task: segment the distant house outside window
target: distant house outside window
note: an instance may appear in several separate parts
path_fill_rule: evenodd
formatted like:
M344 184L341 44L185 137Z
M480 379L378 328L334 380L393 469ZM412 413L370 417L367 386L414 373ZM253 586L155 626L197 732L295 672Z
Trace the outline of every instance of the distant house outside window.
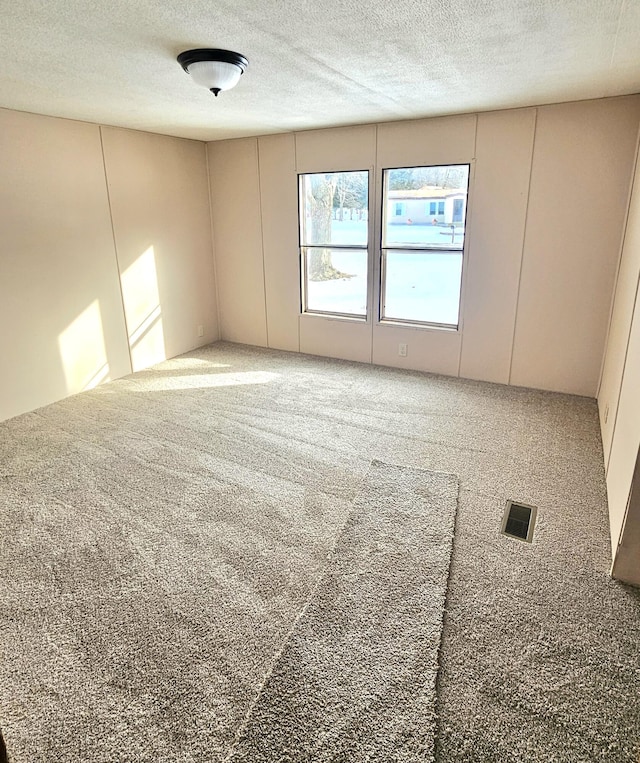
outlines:
M380 276L380 319L384 321L417 324L458 329L459 320L466 210L470 168L468 164L459 165L431 166L389 169L383 170L382 242ZM400 204L405 206L406 221L398 219L394 212Z

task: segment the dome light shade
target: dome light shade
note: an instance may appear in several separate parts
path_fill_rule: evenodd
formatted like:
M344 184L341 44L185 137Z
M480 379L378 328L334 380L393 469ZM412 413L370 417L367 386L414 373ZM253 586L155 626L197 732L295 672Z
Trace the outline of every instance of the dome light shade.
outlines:
M236 85L247 67L248 61L242 54L220 49L196 49L183 52L178 57L178 62L186 72L190 74L196 83L208 89L217 96L219 92L230 89Z

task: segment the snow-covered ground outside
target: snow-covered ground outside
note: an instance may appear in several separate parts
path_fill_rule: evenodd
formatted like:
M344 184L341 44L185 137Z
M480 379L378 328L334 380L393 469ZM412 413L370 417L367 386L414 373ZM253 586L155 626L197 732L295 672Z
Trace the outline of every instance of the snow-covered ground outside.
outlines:
M385 318L456 325L458 321L462 263L461 236L456 235L456 251L450 252L399 251L391 250L386 253L386 288L383 297L383 314ZM367 290L367 256L365 251L333 250L332 261L336 269L353 276L349 278L307 283L307 307L313 311L326 311L366 316ZM435 226L395 225L388 228L387 246L414 244L445 246L450 245L451 238L440 235L444 228ZM332 221L333 241L344 245L363 243L366 223Z

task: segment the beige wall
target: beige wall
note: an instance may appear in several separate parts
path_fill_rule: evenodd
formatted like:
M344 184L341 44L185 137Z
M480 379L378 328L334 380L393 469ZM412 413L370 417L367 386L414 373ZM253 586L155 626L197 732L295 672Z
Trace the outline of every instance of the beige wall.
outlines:
M0 356L3 362L0 377L0 420L33 409L92 385L95 379L120 376L131 372L116 264L98 126L0 110L0 153L3 162L0 177L0 228L2 232L2 253L0 259Z
M297 203L297 187L290 181L295 172L294 135L290 134L261 137L258 141L259 163L259 175L265 296L269 347L292 351L299 351L300 341L297 318L300 308L298 288L300 283L297 253L298 239L297 220L289 216L282 221L279 214L281 209L294 207Z
M267 333L264 264L263 258L257 138L249 138L241 140L211 143L207 145L212 209L214 248L220 248L221 256L216 258L216 276L218 288L220 323L220 335L222 339L260 346L267 346Z
M623 535L621 535L640 446L640 302L638 295L640 276L640 174L637 169L630 205L618 275L601 382L598 398L606 468L612 549L615 562L621 547L626 544L627 560L624 579L640 585L640 546L637 539L633 550L636 554L635 579L629 572L634 568L628 564L630 538L640 538L640 512L636 506L636 511L628 516Z
M627 511L624 522L624 527L616 549L611 573L615 578L640 587L640 451L637 458L628 502Z
M633 165L638 124L638 98L634 97L560 105L538 109L513 357L511 382L515 384L595 396L600 372L617 263L619 256Z
M621 534L631 488L636 461L640 446L640 310L636 303L629 339L628 351L621 388L619 405L607 474L607 486L612 546L612 551L615 559L618 544L621 540ZM638 578L636 582L640 584L640 559L638 559ZM634 523L640 522L640 516L634 516ZM625 533L632 529L625 526Z
M145 364L140 349L153 343L154 357L174 355L217 338L205 144L107 128L94 125L0 109L0 228L3 232L0 259L0 421L132 371L120 280L127 285L131 319L148 306L162 310L163 338L158 340L158 321L140 328L136 368ZM154 254L142 259L137 268L130 265L152 245ZM204 325L205 336L197 337L197 325ZM154 272L157 284L148 277Z
M491 113L303 132L285 136L209 143L216 259L221 296L222 336L235 341L491 381L596 396L617 262L619 255L640 113L640 96L619 98ZM460 328L456 331L381 324L371 314L365 322L299 314L296 173L369 168L373 170L369 302L379 304L378 251L381 199L381 170L386 167L469 162L471 175ZM398 356L398 343L408 343L408 357ZM241 219L238 214L239 199L244 199Z
M466 270L468 288L465 293L464 326L460 370L460 376L503 383L510 380L511 364L528 199L536 115L536 109L480 114L477 133L475 184L471 190L473 198L473 216L470 220ZM507 215L502 204L495 201L509 199Z
M626 357L631 325L640 275L640 174L637 169L640 165L637 154L635 175L624 236L624 242L617 277L614 299L598 398L605 462L608 466Z
M217 339L219 334L215 295L206 148L204 143L140 132L104 127L102 133L106 168L118 265L122 280L123 296L134 371ZM201 325L203 336L197 335Z

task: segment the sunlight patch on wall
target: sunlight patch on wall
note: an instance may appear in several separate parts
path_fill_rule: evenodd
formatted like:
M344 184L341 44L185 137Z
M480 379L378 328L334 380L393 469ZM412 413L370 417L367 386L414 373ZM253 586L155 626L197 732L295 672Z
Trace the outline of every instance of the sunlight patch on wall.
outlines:
M58 337L58 345L66 382L67 392L72 394L92 388L105 381L109 380L109 372L99 302L95 299Z
M127 268L121 276L122 291L131 352L132 367L133 371L138 371L165 360L166 356L154 247L151 246Z

